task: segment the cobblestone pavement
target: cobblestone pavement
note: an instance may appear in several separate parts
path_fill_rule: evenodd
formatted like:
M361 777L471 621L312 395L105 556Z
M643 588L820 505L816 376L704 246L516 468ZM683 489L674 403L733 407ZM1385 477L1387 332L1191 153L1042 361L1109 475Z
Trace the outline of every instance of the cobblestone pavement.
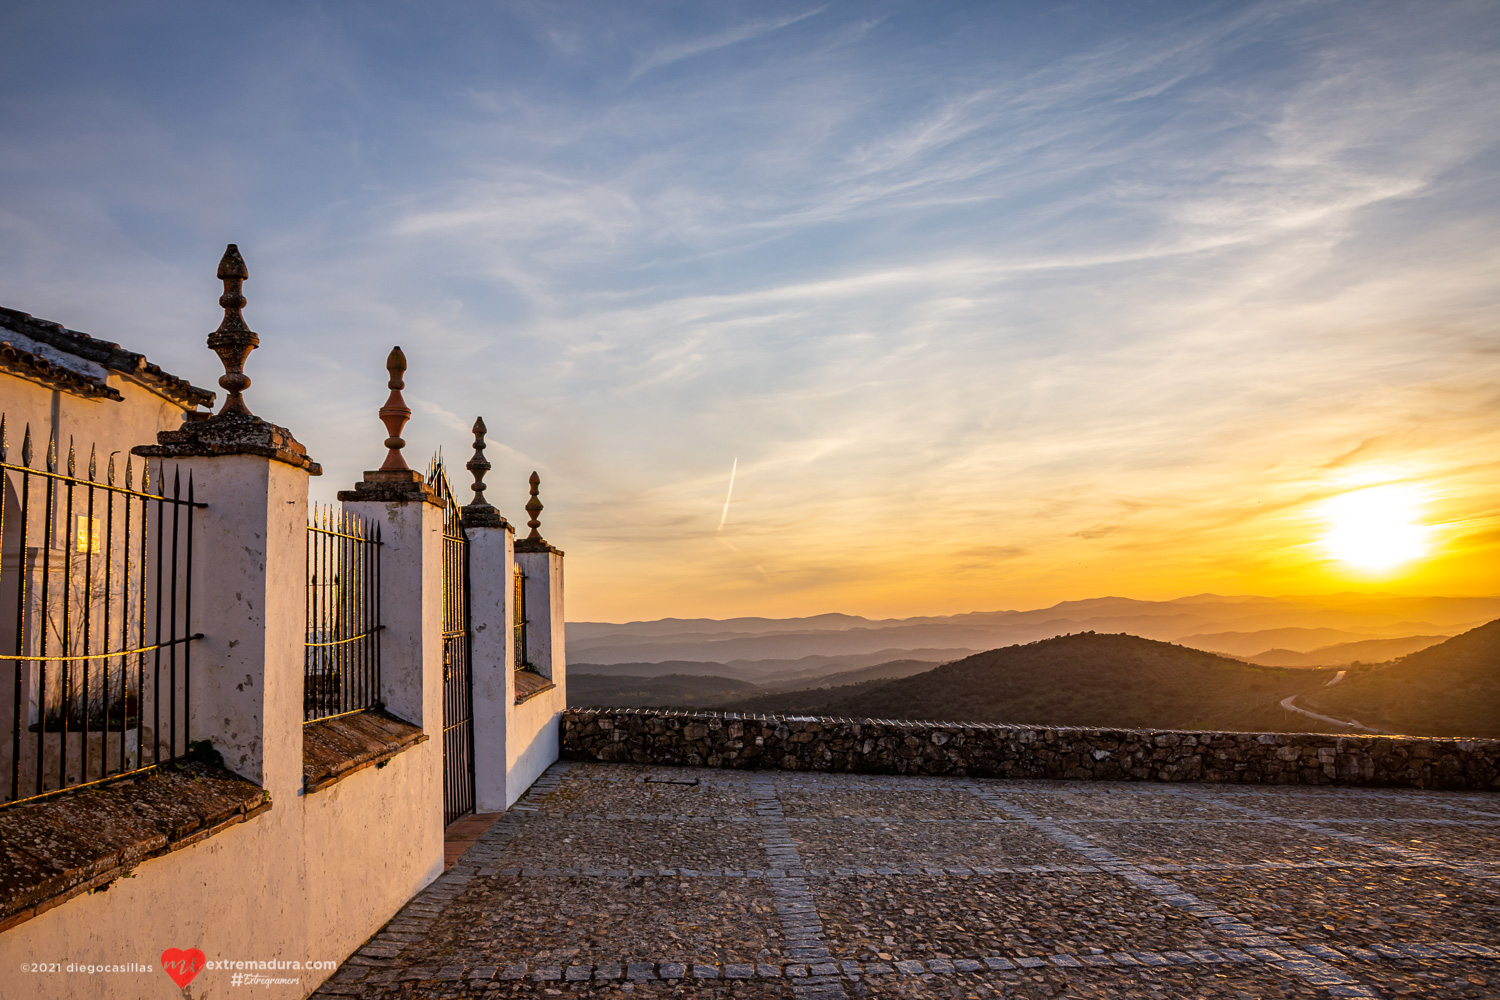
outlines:
M1313 997L1500 997L1500 795L1393 790L1026 781L837 775L558 763L448 871L415 898L320 989L317 996L370 998L551 996L869 998L943 997L1216 998Z

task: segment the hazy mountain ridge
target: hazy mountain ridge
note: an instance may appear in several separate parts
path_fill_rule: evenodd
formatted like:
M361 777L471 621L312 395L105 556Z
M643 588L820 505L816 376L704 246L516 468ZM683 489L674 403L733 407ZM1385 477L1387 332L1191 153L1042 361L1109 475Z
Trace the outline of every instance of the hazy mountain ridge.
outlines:
M1112 597L1063 602L1047 608L876 620L836 613L799 618L672 619L617 624L585 622L567 624L569 649L574 659L600 665L670 661L728 662L879 653L889 659L903 658L915 649L992 649L1076 632L1122 632L1147 638L1217 649L1204 639L1230 635L1235 643L1234 655L1251 656L1277 647L1302 652L1342 642L1459 632L1500 616L1500 598L1457 598L1340 594L1312 598L1199 595L1164 602ZM1309 630L1301 640L1285 640L1286 633L1256 638L1257 633L1295 629Z
M1345 666L1356 662L1364 664L1388 661L1436 645L1451 637L1443 635L1409 636L1391 639L1372 639L1339 643L1305 652L1283 649L1271 649L1242 659L1264 666Z

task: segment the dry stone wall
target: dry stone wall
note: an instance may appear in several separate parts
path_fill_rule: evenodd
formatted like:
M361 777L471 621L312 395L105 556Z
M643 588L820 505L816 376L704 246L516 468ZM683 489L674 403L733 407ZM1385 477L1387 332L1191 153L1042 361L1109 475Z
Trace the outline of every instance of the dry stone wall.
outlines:
M682 766L1019 778L1355 785L1500 791L1500 741L1295 733L1256 733L1047 728L977 723L945 723L618 708L570 708L562 718L562 756L567 759Z

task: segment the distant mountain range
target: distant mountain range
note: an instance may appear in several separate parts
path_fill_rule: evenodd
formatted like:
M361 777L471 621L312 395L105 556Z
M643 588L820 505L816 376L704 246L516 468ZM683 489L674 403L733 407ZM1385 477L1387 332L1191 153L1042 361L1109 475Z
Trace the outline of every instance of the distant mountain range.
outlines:
M668 673L715 673L759 683L802 663L811 677L838 667L846 669L899 659L952 660L977 652L1079 632L1125 633L1248 658L1279 650L1299 653L1367 640L1451 635L1500 617L1500 598L1459 598L1350 594L1309 597L1220 596L1205 594L1163 602L1111 597L1065 602L1041 609L878 620L843 614L826 614L802 618L669 619L618 624L575 621L567 625L568 653L578 673L629 663L632 675L649 676L639 665L675 663ZM729 670L686 669L687 664L735 665Z
M1434 635L1430 636L1413 636L1391 639L1373 639L1339 643L1304 652L1287 649L1271 649L1242 659L1261 665L1298 667L1313 666L1346 666L1353 663L1374 663L1388 661L1433 646L1446 640L1448 636Z
M1210 652L1126 634L1073 634L987 651L936 667L919 660L894 661L823 677L822 684L776 690L733 678L670 674L651 677L578 674L569 680L569 704L637 705L659 707L710 707L742 711L1073 726L1261 731L1384 732L1500 738L1500 620L1387 663L1349 668L1260 666Z

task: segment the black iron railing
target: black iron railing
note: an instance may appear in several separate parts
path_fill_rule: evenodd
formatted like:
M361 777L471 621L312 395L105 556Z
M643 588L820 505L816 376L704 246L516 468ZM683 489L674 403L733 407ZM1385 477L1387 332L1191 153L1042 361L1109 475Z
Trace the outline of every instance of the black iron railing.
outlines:
M445 825L475 810L472 679L470 657L469 568L468 540L463 521L463 509L453 492L440 454L430 466L427 480L444 504L442 615L442 636L444 676Z
M526 614L526 577L518 561L514 566L513 575L513 598L512 637L514 669L520 670L528 665L528 654L526 638L526 625L528 620Z
M338 509L314 507L307 528L307 575L304 706L305 723L380 706L380 634L382 630L380 606L380 525Z
M191 476L185 487L175 472L169 496L161 474L152 482L148 463L138 463L116 451L106 457L101 482L98 455L92 447L82 476L72 440L59 470L58 441L50 438L38 468L30 426L25 427L18 464L11 463L4 416L0 416L0 718L11 727L0 749L0 806L152 767L188 754L192 639L191 584L194 510L207 505L195 501Z

